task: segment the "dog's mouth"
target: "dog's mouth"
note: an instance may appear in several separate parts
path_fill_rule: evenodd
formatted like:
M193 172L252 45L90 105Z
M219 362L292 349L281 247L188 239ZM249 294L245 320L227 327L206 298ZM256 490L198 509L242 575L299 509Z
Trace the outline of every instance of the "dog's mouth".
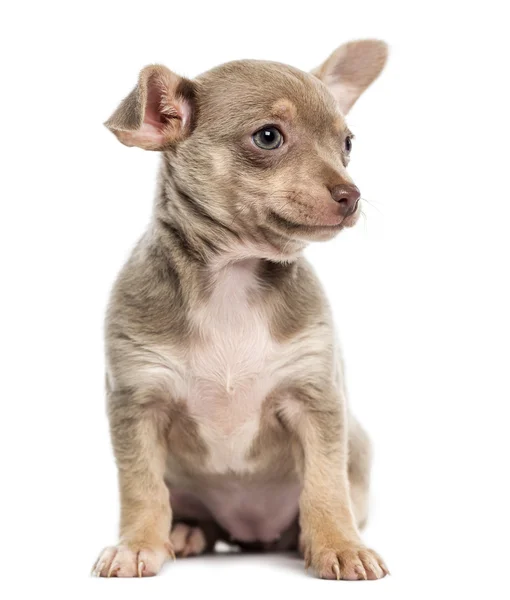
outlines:
M353 214L342 218L337 223L302 223L283 216L274 211L270 211L268 215L268 220L270 224L290 237L305 237L316 238L329 237L337 233L346 227L350 227L355 224L358 214L357 209Z

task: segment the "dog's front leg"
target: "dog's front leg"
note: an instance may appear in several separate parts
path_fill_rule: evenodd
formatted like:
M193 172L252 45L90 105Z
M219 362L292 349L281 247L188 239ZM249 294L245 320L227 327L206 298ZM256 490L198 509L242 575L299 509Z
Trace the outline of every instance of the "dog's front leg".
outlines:
M300 391L301 401L300 415L295 424L302 451L300 465L303 486L300 504L301 545L304 551L306 567L311 565L319 577L327 579L379 579L388 573L386 566L377 554L363 545L356 526L350 499L348 473L347 422L344 403L339 401L335 391L323 392L313 387Z
M169 540L172 516L168 489L164 481L167 446L166 435L168 424L166 414L149 394L130 391L109 394L109 416L112 442L118 469L121 509L119 545L105 549L96 562L92 573L98 576L137 577L156 575L165 560L174 553Z

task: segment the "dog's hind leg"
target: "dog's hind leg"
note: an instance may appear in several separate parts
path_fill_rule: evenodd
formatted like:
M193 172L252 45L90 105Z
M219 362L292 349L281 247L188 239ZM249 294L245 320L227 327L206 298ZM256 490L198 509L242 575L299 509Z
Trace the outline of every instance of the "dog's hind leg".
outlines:
M199 522L183 521L177 520L174 521L170 537L176 557L181 557L196 556L201 554L213 552L216 542L224 537L221 528L213 521Z

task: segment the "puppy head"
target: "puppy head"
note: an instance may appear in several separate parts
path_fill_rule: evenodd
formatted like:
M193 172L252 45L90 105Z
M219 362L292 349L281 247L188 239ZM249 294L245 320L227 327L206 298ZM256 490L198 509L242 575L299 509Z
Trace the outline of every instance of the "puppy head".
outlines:
M235 233L235 237L269 258L286 258L299 251L308 241L329 239L344 227L353 225L357 221L359 192L347 172L353 136L346 123L345 116L360 95L381 72L387 58L387 46L381 41L365 40L346 44L337 49L322 65L309 74L286 65L262 61L236 61L219 66L191 81L178 76L162 66L150 66L142 70L137 86L105 124L125 144L164 152L169 195L165 209L172 213L172 202L183 196L195 205L194 218L203 218Z

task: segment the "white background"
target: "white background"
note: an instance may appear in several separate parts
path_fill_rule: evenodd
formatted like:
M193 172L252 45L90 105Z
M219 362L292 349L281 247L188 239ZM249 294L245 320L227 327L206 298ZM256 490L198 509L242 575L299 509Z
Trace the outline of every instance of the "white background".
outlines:
M0 17L1 104L0 223L1 267L1 465L0 595L5 597L102 598L252 597L439 598L471 593L493 598L508 597L509 533L508 461L510 300L508 286L510 246L508 36L503 2L292 2L145 2L3 2ZM141 66L158 61L189 78L224 61L242 58L274 59L310 70L344 40L374 36L387 40L392 54L385 73L356 105L348 121L356 136L350 172L367 200L365 222L331 242L311 248L309 254L330 296L344 347L352 406L374 440L373 512L364 538L385 557L393 576L378 582L322 582L304 574L301 562L287 557L215 557L177 561L151 580L99 580L87 575L102 546L115 542L118 512L116 477L104 411L102 321L110 284L149 219L159 156L123 146L101 125L134 84Z

